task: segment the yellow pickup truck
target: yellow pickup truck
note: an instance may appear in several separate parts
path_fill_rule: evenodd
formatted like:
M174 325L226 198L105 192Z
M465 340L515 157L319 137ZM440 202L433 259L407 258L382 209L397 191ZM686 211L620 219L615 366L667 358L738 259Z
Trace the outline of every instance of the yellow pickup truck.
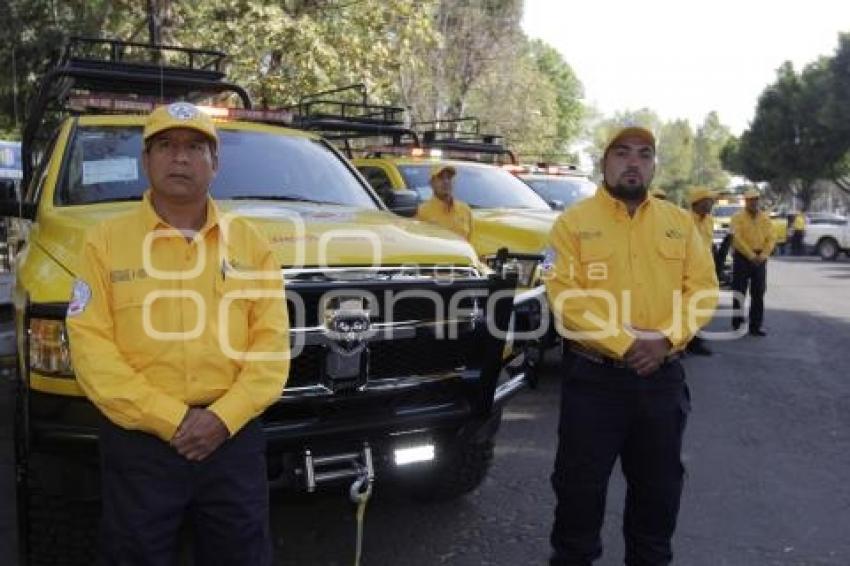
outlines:
M14 257L14 301L18 371L15 380L15 460L24 564L91 564L98 515L97 410L82 394L70 362L64 321L86 231L99 221L138 206L147 182L140 164L144 115L163 100L231 97L240 106L206 108L219 122L220 168L210 191L225 211L250 219L270 241L286 284L293 356L286 388L262 417L268 447L269 479L274 486L313 491L331 483L375 476L396 479L418 498L452 498L478 487L488 471L504 404L527 383L522 364L506 366L505 342L515 301L516 277L502 277L483 264L469 243L443 229L392 214L347 159L326 140L301 128L297 112L253 110L244 89L224 81L222 52L83 39L71 41L57 68L46 74L26 121L23 143L23 196L0 201L0 216L14 217L16 240L8 242ZM397 458L413 448L417 458ZM183 65L161 62L189 60Z

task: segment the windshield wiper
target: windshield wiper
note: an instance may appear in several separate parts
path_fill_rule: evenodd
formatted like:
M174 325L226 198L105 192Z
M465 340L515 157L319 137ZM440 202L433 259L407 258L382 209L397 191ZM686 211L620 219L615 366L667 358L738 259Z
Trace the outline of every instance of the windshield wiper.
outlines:
M140 195L133 196L109 197L87 200L83 202L64 203L67 204L75 205L90 204L101 204L114 202L118 202L141 201L143 197Z
M218 197L224 200L263 200L274 201L297 202L304 202L320 204L339 204L332 202L313 199L301 196L283 195L235 195L237 196Z

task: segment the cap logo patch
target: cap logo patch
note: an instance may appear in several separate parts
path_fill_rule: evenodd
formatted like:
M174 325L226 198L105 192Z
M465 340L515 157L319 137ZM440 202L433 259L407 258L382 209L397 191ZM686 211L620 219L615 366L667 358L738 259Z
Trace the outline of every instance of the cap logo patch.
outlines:
M185 102L176 102L168 105L168 113L174 118L180 120L190 120L198 116L199 110L193 104Z

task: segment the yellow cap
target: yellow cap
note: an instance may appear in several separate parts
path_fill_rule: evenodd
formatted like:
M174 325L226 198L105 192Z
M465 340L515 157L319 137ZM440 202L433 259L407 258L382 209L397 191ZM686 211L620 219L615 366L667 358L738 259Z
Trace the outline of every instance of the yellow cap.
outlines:
M701 200L705 199L709 199L716 200L717 196L715 192L710 189L706 187L695 186L690 188L688 196L688 201L691 205Z
M448 172L453 178L457 172L455 167L450 165L433 165L430 170L430 178L432 179L438 176L444 172Z
M754 199L761 198L761 195L757 188L749 188L744 192L743 197L746 199Z
M652 196L657 198L666 200L667 199L667 195L665 190L659 187L655 187L650 190L649 194Z
M603 158L615 143L626 137L639 137L654 149L655 149L656 145L655 137L649 129L638 126L628 126L619 129L612 135L606 144L603 153Z
M144 126L143 137L145 141L156 134L169 129L178 128L189 128L202 133L218 145L218 140L215 126L210 116L189 102L175 102L168 105L158 107L148 115Z

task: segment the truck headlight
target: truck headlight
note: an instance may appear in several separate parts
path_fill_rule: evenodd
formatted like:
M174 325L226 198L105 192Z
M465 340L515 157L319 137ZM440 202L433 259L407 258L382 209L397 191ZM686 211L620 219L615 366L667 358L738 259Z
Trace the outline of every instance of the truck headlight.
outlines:
M70 359L69 343L64 321L53 319L31 319L29 325L29 364L32 371L52 376L73 378L74 374Z

